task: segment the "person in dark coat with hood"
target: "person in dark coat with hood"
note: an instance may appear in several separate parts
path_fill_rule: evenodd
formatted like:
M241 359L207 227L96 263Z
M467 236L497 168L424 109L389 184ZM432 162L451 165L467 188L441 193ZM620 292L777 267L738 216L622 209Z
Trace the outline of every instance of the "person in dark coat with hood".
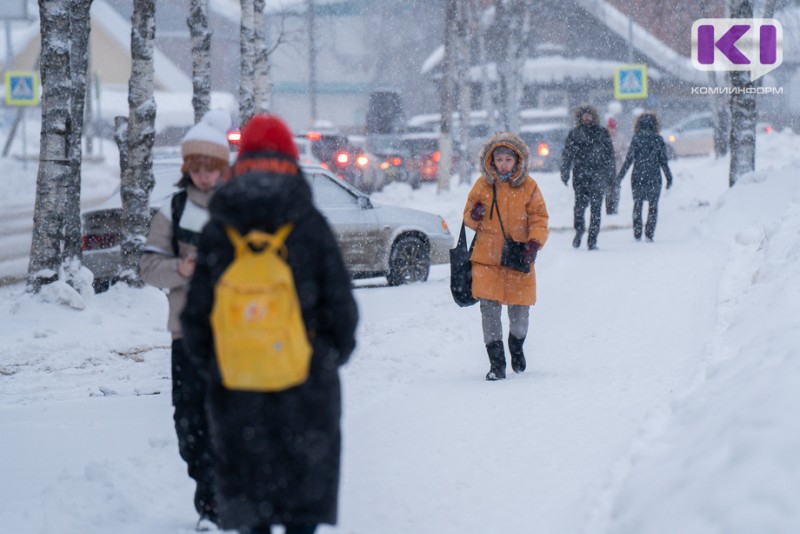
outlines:
M672 175L668 165L666 145L659 132L659 123L657 117L654 113L643 113L636 120L633 138L624 163L616 179L619 184L632 164L632 191L634 203L633 212L633 222L634 236L636 240L641 240L642 234L642 211L644 202L648 201L648 215L645 227L645 236L648 241L653 241L657 220L659 199L662 186L661 170L663 170L666 181L666 189L670 188L672 184Z
M600 228L603 195L608 183L613 180L615 171L614 148L608 131L600 125L598 112L593 106L583 105L577 108L575 115L576 127L571 130L567 137L562 157L561 178L566 186L572 171L573 185L575 193L574 216L574 226L576 233L573 243L574 248L580 247L582 236L585 230L585 210L589 206L591 216L587 243L590 250L597 249L597 240Z
M289 129L275 116L255 115L243 129L238 159L231 169L229 180L216 193L209 207L210 219L199 239L197 262L182 320L185 343L208 380L206 398L217 489L216 498L219 528L251 533L269 533L272 525L284 525L288 534L313 533L319 523L336 524L337 516L340 456L341 391L338 370L354 350L358 312L347 273L336 240L324 216L312 205L311 190L298 165L298 152ZM224 387L216 358L210 318L215 300L215 285L234 258L234 249L225 232L227 224L243 235L253 229L273 233L286 222L294 224L285 244L312 353L309 375L304 384L281 391L267 393L229 390Z

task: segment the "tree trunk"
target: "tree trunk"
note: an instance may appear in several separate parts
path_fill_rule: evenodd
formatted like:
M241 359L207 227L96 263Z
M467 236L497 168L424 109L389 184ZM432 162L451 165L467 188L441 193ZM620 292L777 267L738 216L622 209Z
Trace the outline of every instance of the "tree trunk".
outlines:
M38 292L42 285L57 281L60 267L64 225L65 185L72 170L69 159L69 138L72 127L70 113L71 78L70 73L70 47L65 45L69 40L70 24L69 5L55 0L39 0L41 35L41 54L40 65L42 88L42 123L40 137L40 151L31 250L28 270L27 291Z
M190 14L186 21L190 31L191 39L192 74L193 92L192 103L194 111L194 120L195 124L199 122L206 111L210 110L211 72L210 45L212 33L209 29L208 20L208 0L191 0Z
M445 9L445 30L444 41L445 45L444 64L444 71L441 89L441 122L440 126L438 176L437 191L440 192L449 190L453 148L452 131L452 117L454 109L454 88L453 77L456 39L455 30L455 20L457 11L456 0L446 0Z
M459 115L460 119L459 134L460 151L459 156L459 183L471 183L472 162L475 156L469 152L470 142L470 130L471 122L470 118L471 106L471 80L469 75L470 61L470 51L468 35L468 26L472 18L470 14L472 4L468 2L462 2L457 6L458 12L457 19L458 57L456 79L460 82L459 93Z
M153 58L155 27L155 0L134 0L134 9L132 17L131 40L132 72L129 82L128 155L128 167L121 180L122 220L122 261L118 278L137 288L143 285L138 267L142 244L146 241L150 221L149 196L154 184L152 169L152 147L154 143L156 107L154 96L154 69Z
M481 93L481 107L487 114L487 118L490 132L496 131L497 117L494 103L495 99L493 96L497 84L492 84L488 67L487 51L485 35L486 29L483 22L484 12L481 0L471 0L472 15L475 19L475 35L477 40L478 60L482 68Z
M730 163L729 184L732 188L742 175L755 170L755 142L756 104L755 85L751 80L749 71L732 71L730 75L731 84L734 91L730 100L731 120L730 143L731 158ZM750 0L734 0L731 4L730 18L753 18L753 8Z
M307 7L309 47L309 86L310 108L312 127L318 118L317 87L317 55L316 30L316 13L314 0L307 0Z
M255 0L254 5L254 24L255 46L255 108L256 112L265 112L269 109L268 92L268 53L266 39L265 10L265 0Z
M90 8L93 0L72 0L70 14L72 48L70 57L72 92L71 106L72 128L69 135L69 156L71 171L65 189L65 210L64 245L61 262L66 266L79 267L81 255L81 230L80 207L83 123L87 91L87 80L90 27ZM67 269L67 282L74 286L73 277L76 273Z
M254 0L241 0L240 52L241 56L240 61L239 117L242 128L256 111L255 104L255 54L254 11Z

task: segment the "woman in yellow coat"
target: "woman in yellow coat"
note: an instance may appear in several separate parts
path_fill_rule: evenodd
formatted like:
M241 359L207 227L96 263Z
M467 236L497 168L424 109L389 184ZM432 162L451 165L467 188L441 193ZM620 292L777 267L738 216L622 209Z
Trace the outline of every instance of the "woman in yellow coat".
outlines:
M472 284L472 295L480 300L483 334L490 362L490 368L485 380L504 380L506 365L501 318L501 305L508 307L509 326L508 344L513 371L522 373L526 367L523 345L528 330L529 308L536 303L536 284L534 264L538 250L544 245L549 234L547 208L537 183L527 174L530 158L529 149L518 135L510 132L501 132L492 137L483 147L480 154L481 176L470 191L464 211L465 225L477 232L471 257L473 277ZM531 266L528 273L501 265L505 237L523 245L523 261Z

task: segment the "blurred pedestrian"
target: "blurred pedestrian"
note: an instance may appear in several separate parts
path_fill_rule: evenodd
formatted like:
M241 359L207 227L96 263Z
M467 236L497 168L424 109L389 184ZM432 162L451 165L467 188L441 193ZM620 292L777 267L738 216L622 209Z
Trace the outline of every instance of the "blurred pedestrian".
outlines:
M662 184L661 170L666 178L666 189L671 188L673 179L668 163L666 144L659 132L660 128L658 119L655 113L648 112L640 115L636 120L634 135L624 163L615 181L620 183L631 165L633 165L632 180L632 191L634 203L633 212L633 226L635 239L640 240L642 236L642 211L644 202L648 201L648 214L644 232L647 240L652 243L657 221L658 205Z
M596 249L600 227L603 196L608 183L614 178L614 152L612 142L607 130L599 124L599 116L597 111L592 105L581 105L576 109L575 116L576 125L567 136L562 158L561 179L566 186L572 172L575 195L574 214L574 226L576 233L572 247L579 248L585 228L585 211L588 206L591 214L587 245L590 250Z
M618 207L620 196L620 188L619 183L616 179L616 169L620 168L624 162L629 145L627 136L618 129L618 123L614 117L609 117L607 121L607 129L610 135L614 152L615 170L607 184L605 202L607 214L616 214L618 211Z
M204 115L200 122L188 130L181 143L183 162L181 170L182 176L176 185L181 189L156 214L153 218L140 262L141 273L145 283L168 290L169 312L168 327L172 336L172 400L180 455L187 462L189 475L196 481L195 507L201 518L216 522L216 510L207 418L204 407L205 380L190 361L186 352L179 318L185 304L188 285L195 268L196 249L202 227L208 219L208 206L215 187L228 168L230 150L226 134L231 122L228 114L222 110L211 110Z
M210 219L200 238L196 268L182 319L186 343L198 367L209 377L206 401L209 416L217 487L218 526L250 533L269 533L272 525L284 525L288 534L313 533L319 523L336 524L337 516L340 458L341 393L338 370L354 350L358 312L338 244L324 216L313 206L310 188L298 165L298 151L289 128L276 116L256 115L244 127L237 161L231 169L230 178L216 193L210 207ZM304 383L278 392L259 392L227 389L223 384L217 360L210 318L215 302L215 286L234 258L234 248L226 234L226 226L245 236L251 229L273 234L287 223L294 225L285 242L287 263L291 269L312 353L309 374Z
M464 211L464 223L476 232L472 256L472 294L480 301L483 335L490 363L486 379L491 381L505 379L506 365L501 317L502 305L506 305L509 319L508 344L513 372L520 373L527 369L523 346L528 331L529 309L536 301L536 282L534 265L537 254L548 238L548 214L544 199L536 182L527 173L530 161L529 149L516 133L502 132L492 137L481 149L479 162L482 174L470 191Z

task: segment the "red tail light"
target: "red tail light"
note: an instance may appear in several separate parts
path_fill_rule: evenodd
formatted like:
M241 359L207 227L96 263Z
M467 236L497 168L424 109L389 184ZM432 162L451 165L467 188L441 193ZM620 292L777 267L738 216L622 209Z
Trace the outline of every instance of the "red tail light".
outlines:
M346 166L349 162L350 161L350 157L348 153L343 151L338 153L337 153L335 157L335 160L338 165L342 167Z
M88 234L82 236L82 250L85 251L97 250L111 248L117 245L119 241L117 236L114 234Z
M441 157L441 155L439 151L437 149L432 155L431 159L435 162L439 162Z
M539 155L544 157L549 155L550 152L549 147L546 143L540 143L537 147L537 152Z
M391 163L395 166L400 166L402 165L402 161L400 157L394 157L391 161Z
M234 145L238 145L241 139L241 132L239 131L232 131L227 133L227 138L230 144Z
M311 141L319 141L321 138L321 133L319 132L308 132L305 137Z

